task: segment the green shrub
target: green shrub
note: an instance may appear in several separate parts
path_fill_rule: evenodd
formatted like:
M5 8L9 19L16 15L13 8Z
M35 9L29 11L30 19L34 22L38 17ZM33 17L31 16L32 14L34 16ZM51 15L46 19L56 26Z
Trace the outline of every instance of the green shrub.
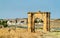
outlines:
M3 21L1 22L0 20L0 25L4 25L2 26L7 27L8 25L7 26L7 21Z

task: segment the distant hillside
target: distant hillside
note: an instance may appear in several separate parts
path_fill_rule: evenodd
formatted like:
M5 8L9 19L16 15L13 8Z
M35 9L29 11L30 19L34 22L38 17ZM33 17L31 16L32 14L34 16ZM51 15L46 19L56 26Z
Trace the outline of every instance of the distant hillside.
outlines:
M60 19L52 19L54 20L50 20L50 27L53 28L60 28Z

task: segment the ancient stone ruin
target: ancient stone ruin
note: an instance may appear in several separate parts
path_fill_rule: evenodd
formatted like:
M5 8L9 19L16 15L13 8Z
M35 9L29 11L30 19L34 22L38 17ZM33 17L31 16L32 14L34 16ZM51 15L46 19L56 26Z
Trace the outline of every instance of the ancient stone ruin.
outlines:
M35 32L35 19L38 18L43 20L43 28L44 32L50 31L50 12L42 12L38 11L40 12L28 12L28 31L31 32Z

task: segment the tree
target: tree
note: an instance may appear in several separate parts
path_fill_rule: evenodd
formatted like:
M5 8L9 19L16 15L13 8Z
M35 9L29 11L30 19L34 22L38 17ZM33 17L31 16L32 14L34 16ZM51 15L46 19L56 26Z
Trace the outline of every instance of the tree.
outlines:
M4 27L5 27L9 26L7 25L7 21L3 21L2 23Z
M38 18L36 18L34 22L37 23L43 23L43 20Z
M4 25L2 26L7 27L8 25L7 26L7 21L3 21L5 20L1 21L0 19L0 25Z

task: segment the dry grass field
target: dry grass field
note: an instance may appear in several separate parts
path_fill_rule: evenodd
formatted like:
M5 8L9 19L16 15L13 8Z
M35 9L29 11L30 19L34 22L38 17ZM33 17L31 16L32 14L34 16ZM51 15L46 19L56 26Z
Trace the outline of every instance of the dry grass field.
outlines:
M40 37L41 33L39 31L39 34L35 33L30 33L26 31L28 30L24 29L20 29L20 28L15 29L3 28L1 29L0 30L0 38L37 38L37 36Z
M27 29L15 28L17 29L11 28L1 28L0 31L0 38L60 38L60 32L49 32L45 33L39 30L39 29L35 31L37 32L34 33L28 32Z

